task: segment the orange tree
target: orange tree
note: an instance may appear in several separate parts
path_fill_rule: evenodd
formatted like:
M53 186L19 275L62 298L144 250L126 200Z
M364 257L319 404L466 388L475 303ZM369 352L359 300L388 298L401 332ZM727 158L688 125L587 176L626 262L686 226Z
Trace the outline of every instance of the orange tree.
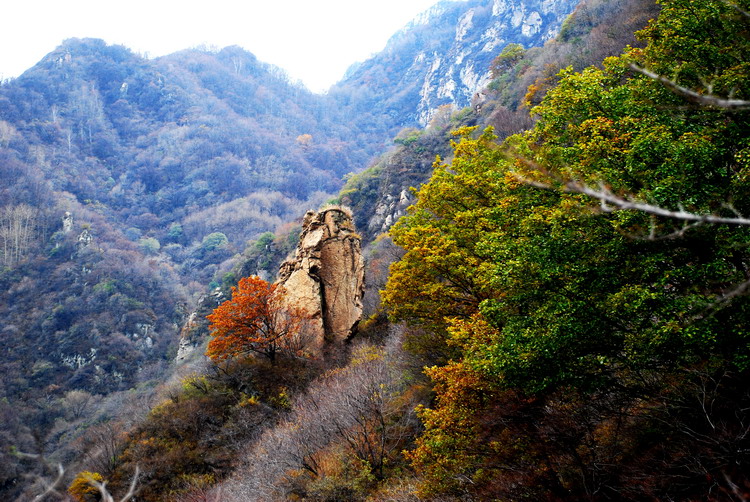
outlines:
M84 502L98 500L100 494L99 490L91 481L100 483L103 481L103 477L98 472L81 471L74 479L71 483L67 491L75 502Z
M213 338L208 345L207 354L212 360L217 361L249 354L254 352L266 356L273 362L279 352L298 354L304 348L303 337L306 318L303 310L285 304L286 291L281 286L269 283L257 277L247 277L240 280L237 286L232 288L232 297L216 308L207 318L211 323L209 328Z

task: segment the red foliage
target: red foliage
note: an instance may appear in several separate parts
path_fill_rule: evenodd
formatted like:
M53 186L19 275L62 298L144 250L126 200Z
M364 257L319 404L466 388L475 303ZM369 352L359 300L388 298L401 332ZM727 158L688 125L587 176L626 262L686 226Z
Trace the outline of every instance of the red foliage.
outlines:
M304 347L303 339L306 317L304 311L284 304L285 292L281 286L269 283L257 277L247 277L240 280L237 287L232 287L232 298L215 309L207 318L211 323L209 328L213 337L208 346L207 355L213 360L222 360L255 352L263 355L274 361L277 354L283 352L298 355Z

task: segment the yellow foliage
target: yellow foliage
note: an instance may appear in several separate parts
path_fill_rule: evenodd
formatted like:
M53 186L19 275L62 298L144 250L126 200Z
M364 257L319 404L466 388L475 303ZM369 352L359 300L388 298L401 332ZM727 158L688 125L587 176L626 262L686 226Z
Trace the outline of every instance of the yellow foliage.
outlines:
M99 490L94 486L93 482L103 482L103 476L97 472L81 471L74 479L69 486L67 491L76 502L91 502L98 500Z

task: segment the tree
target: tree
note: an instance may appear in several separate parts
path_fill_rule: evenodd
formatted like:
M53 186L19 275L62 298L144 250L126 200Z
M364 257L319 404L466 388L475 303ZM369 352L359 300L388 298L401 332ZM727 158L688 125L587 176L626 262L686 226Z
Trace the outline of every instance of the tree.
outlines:
M450 494L485 499L600 498L627 499L696 499L712 490L729 492L747 484L747 436L737 432L748 419L746 407L748 364L748 230L744 216L750 213L748 181L748 78L747 2L664 0L661 15L640 35L649 45L580 72L565 69L534 112L539 119L531 131L511 137L501 146L465 133L449 166L438 165L430 182L422 187L414 211L393 230L394 241L407 249L404 259L394 267L384 296L394 316L445 333L446 343L456 350L449 364L428 369L437 393L434 408L419 411L426 428L410 458L421 477L424 494ZM539 466L533 474L523 459Z
M492 62L490 68L492 78L496 78L505 72L513 68L517 63L523 59L526 51L522 45L515 43L509 43L503 50Z
M482 263L489 257L475 246L477 233L486 227L486 208L490 207L496 179L483 176L503 158L491 146L494 136L489 132L476 140L468 138L475 128L463 128L453 134L461 138L460 143L454 143L455 157L451 165L436 162L431 180L420 189L416 206L408 217L400 220L391 230L394 243L406 249L406 255L398 262L392 265L388 284L382 296L392 317L399 320L407 319L434 328L444 327L446 317L467 317L476 311L481 301L490 297L493 293L481 279Z
M296 142L303 150L308 150L311 146L313 139L312 135L308 134L303 134L298 136L297 135Z
M202 247L205 251L209 252L214 250L218 248L226 246L228 243L228 239L224 233L218 232L214 232L205 236L202 241Z
M232 288L232 297L214 310L207 318L211 323L209 328L213 337L208 346L207 354L212 360L217 361L249 354L253 352L261 354L274 361L279 352L300 356L305 345L307 316L304 311L285 302L286 293L282 286L269 283L257 277L247 277L240 280L237 286Z
M145 237L139 239L138 243L139 247L144 254L149 255L154 255L158 254L161 245L158 240L152 237Z
M37 236L37 221L39 217L39 211L35 208L26 204L20 204L0 208L0 236L2 263L8 267L12 267L22 261L28 255Z
M98 472L81 471L75 478L68 487L68 492L76 502L92 502L99 499L99 489L91 483L93 482L103 483L103 477Z
M17 135L17 131L13 125L3 120L0 120L0 147L4 148L8 148L10 143Z

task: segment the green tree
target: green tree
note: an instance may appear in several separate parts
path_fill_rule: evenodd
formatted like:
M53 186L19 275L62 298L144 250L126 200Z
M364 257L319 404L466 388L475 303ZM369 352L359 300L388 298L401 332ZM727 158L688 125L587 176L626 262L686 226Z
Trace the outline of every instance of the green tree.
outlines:
M172 223L169 227L167 237L172 241L179 241L183 237L184 233L183 226L179 223Z
M503 73L513 68L516 64L522 60L525 55L525 50L522 45L515 43L509 43L492 62L490 68L492 78L497 78Z
M146 237L139 239L138 244L143 253L149 255L154 255L158 253L161 247L161 246L158 240L152 237Z
M425 480L423 491L507 498L588 497L601 492L619 496L688 498L707 489L706 478L748 481L734 465L748 465L745 456L720 454L725 447L740 452L746 441L738 435L725 442L711 425L721 420L740 425L748 416L740 404L746 392L738 378L720 392L724 400L702 423L677 420L673 411L700 401L701 381L724 381L723 374L748 375L750 344L746 332L750 303L746 298L749 229L730 225L688 224L636 210L619 211L588 197L586 187L676 210L682 207L694 214L750 214L744 152L750 142L748 115L689 104L675 86L697 89L701 95L748 97L749 43L745 36L747 6L711 1L664 1L661 15L641 33L648 47L606 61L603 69L565 70L534 112L539 118L534 128L497 146L487 133L473 140L464 130L451 165L437 165L431 181L421 188L415 210L394 229L394 241L407 249L404 259L394 266L384 297L395 318L408 320L441 337L454 350L451 363L428 370L437 390L436 407L420 411L427 428L410 457ZM678 458L697 429L714 442L692 449L696 470L674 461L665 472L647 450L654 440L643 433L649 424L663 458ZM675 79L670 86L633 69L632 63ZM517 425L520 409L534 424L533 431ZM562 425L578 432L572 437L553 432ZM685 486L669 487L679 475L691 480ZM646 485L633 482L639 476L652 476ZM644 406L658 394L662 404ZM717 82L711 87L700 83L710 78ZM618 473L602 465L621 465ZM529 470L523 458L540 467ZM680 374L690 383L674 383Z
M214 232L205 236L202 241L202 249L208 252L214 251L215 249L227 246L228 244L228 240L227 236L223 233L219 232Z

